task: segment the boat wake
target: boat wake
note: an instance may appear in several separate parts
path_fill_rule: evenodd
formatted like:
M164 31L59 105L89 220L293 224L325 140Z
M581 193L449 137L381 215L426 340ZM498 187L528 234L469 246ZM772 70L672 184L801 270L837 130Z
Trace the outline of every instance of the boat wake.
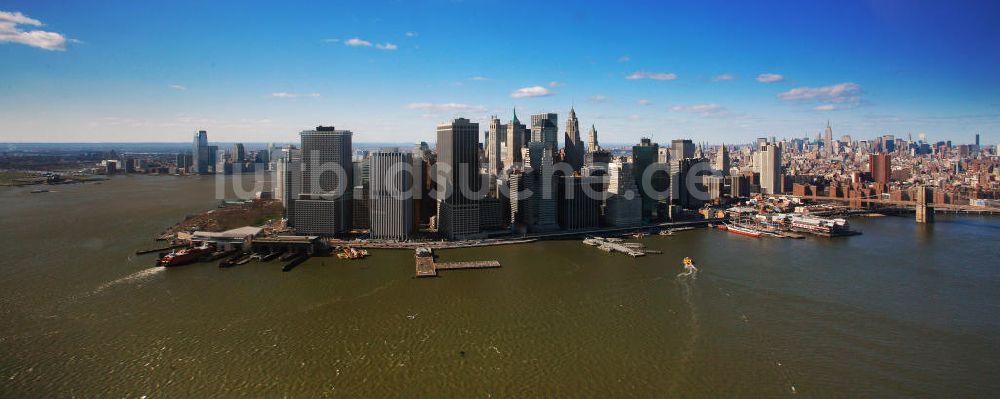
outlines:
M141 282L163 272L167 268L163 267L152 267L131 274L127 276L114 280L108 282L101 285L94 290L91 294L98 294L104 291L119 285L132 283Z
M679 279L696 279L699 269L696 267L694 265L690 258L684 258L684 271L676 276Z

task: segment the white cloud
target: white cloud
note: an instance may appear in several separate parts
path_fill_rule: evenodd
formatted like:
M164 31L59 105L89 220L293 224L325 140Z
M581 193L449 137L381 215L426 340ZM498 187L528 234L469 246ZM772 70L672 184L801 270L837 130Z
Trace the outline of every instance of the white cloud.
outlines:
M343 43L346 44L344 45L355 47L368 47L372 46L372 43L368 41L356 37L354 38L349 39Z
M552 94L547 88L540 86L532 86L518 89L511 93L511 98L518 98L537 97L548 96Z
M860 102L861 96L861 86L857 84L848 82L822 87L801 87L792 89L778 94L778 98L785 101L808 102L816 102L832 104L843 104L856 105Z
M820 111L832 111L838 109L835 105L831 104L825 104L823 105L819 105L813 108L813 110Z
M421 110L435 112L485 112L487 108L477 105L471 105L459 103L432 103L424 102L422 103L411 103L404 106L404 108L414 110Z
M640 99L639 101L638 99L638 104L644 106L651 105L653 102L651 100L645 99Z
M724 74L716 75L713 79L713 81L729 81L736 80L736 76L732 74L726 73Z
M417 33L415 32L409 31L405 33L405 36L409 37L413 37L417 36Z
M340 41L340 39L336 38L329 38L322 40L327 43L336 43Z
M484 81L489 80L489 78L484 76L482 76L476 75L478 76L473 76L469 78L469 80L478 81Z
M618 60L619 63L626 63L630 61L631 60L630 56L626 55L622 55Z
M316 97L320 97L320 93L303 93L281 92L272 92L270 96L277 98L291 98L310 97L314 98Z
M602 95L594 95L589 98L590 101L596 103L602 103L609 102L611 99L609 97Z
M16 43L52 51L65 51L67 40L63 35L59 33L40 30L34 30L24 31L17 25L25 25L39 27L45 25L40 21L26 16L20 12L14 12L0 11L0 43Z
M548 83L548 85L550 88L554 88L562 85L563 84L557 81L552 81Z
M713 103L703 103L705 104L681 105L677 105L670 108L672 112L688 113L697 114L703 116L719 115L725 112L725 110L721 105Z
M784 76L780 74L770 73L762 73L756 77L756 81L763 83L774 83L779 82L784 80Z
M673 73L657 73L651 72L637 71L625 77L625 79L630 80L652 79L653 80L677 80L677 75Z
M177 84L172 84L174 85L169 85L169 88L176 90L187 90L187 87Z
M387 42L383 44L381 43L375 45L376 48L382 50L395 50L398 48L397 45Z

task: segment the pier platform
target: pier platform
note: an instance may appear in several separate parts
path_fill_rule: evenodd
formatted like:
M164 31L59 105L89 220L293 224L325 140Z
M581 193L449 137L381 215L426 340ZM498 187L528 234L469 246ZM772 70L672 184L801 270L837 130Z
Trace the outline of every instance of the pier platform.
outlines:
M432 249L427 247L423 247L415 249L415 277L436 277L438 274L438 270L486 269L489 268L497 268L501 267L500 262L495 260L481 261L444 262L440 263L434 261L435 256Z

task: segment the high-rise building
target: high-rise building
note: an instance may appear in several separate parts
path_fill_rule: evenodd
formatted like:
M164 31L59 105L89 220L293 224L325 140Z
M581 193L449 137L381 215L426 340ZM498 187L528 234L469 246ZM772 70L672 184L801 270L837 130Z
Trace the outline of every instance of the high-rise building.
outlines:
M639 225L642 221L642 202L638 192L632 172L632 165L620 159L616 159L608 165L608 178L609 182L607 190L608 197L605 202L604 220L606 225L620 227Z
M479 201L481 185L478 150L479 125L464 118L457 118L448 123L437 125L438 177L438 193L444 197L439 197L438 231L450 239L463 239L478 236L480 232ZM515 115L512 125L517 123Z
M600 190L601 177L591 176L573 176L560 176L558 186L559 195L558 208L558 224L563 229L590 229L599 227L599 215L600 199L596 195Z
M574 171L580 171L584 164L584 158L587 151L583 146L579 130L579 123L574 109L572 107L566 122L566 126L564 136L565 161L571 166Z
M546 150L550 151L554 155L558 153L558 116L554 113L543 113L539 114L535 114L531 116L531 142L539 142L544 144Z
M207 132L202 130L195 134L194 139L192 153L192 164L194 168L194 172L200 174L205 174L209 173L209 165L213 165L212 159L214 158L211 153L208 143Z
M352 192L351 187L353 171L352 158L352 132L348 130L337 130L332 126L319 126L314 130L300 132L302 164L302 190L295 204L295 227L299 233L331 236L345 233L350 230L352 217L351 206Z
M891 155L883 152L870 155L870 172L873 180L877 183L887 185L891 178Z
M588 133L587 150L588 153L598 151L600 148L596 128L593 123Z
M672 161L670 188L671 194L670 203L685 208L693 209L700 208L707 199L707 189L704 184L704 176L709 174L710 167L707 159L701 158L687 158Z
M674 160L693 158L695 153L695 146L691 139L676 139L672 141L671 152L671 159Z
M730 169L730 158L727 146L724 144L721 145L719 150L716 154L715 159L713 164L713 168L723 176L728 176Z
M634 178L642 198L642 219L649 220L653 218L656 208L656 204L661 198L653 191L652 183L643 184L643 180L646 169L657 164L659 144L652 142L650 138L641 138L640 143L634 146L632 152L634 169L633 172Z
M298 199L301 189L302 184L301 155L300 151L292 146L289 146L282 150L275 164L274 191L275 198L281 200L284 210L284 216L288 221L294 228L295 203Z
M507 129L507 136L505 144L503 147L504 152L503 157L504 160L503 165L503 169L511 169L522 162L522 149L526 142L525 137L529 132L524 124L520 123L516 114L516 110L514 108L512 120L506 125Z
M232 147L231 154L231 162L234 164L239 164L243 163L246 159L246 154L244 145L241 143L234 143Z
M828 119L828 123L825 129L823 139L824 149L824 153L828 156L834 155L833 154L834 147L833 142L833 134L831 125Z
M370 198L369 202L370 222L370 234L371 238L405 240L409 239L414 228L413 219L412 190L413 186L412 175L409 170L412 162L411 154L394 148L372 153L369 158L370 166Z
M783 191L781 175L782 156L780 147L773 143L765 143L760 149L758 160L760 161L761 193L767 195L779 194Z
M501 124L499 119L495 115L490 117L490 124L486 139L485 151L487 164L486 169L488 174L495 177L499 175L504 166L504 163L501 155L503 147L506 142L507 136L507 125Z

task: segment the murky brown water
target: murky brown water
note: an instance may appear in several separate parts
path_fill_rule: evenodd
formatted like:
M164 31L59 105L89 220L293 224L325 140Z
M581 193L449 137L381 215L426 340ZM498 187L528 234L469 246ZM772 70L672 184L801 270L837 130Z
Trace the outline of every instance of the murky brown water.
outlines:
M753 397L794 395L810 397L985 397L1000 389L1000 261L1000 218L939 217L939 223L925 228L901 217L853 221L865 235L841 239L751 239L708 229L643 240L666 254L638 259L606 254L575 241L557 241L496 248L441 251L443 260L499 259L501 270L445 271L438 279L416 279L410 251L377 251L363 262L316 258L285 274L278 263L253 263L221 271L213 264L199 264L167 270L152 268L153 255L135 256L132 251L154 245L150 238L185 215L215 206L213 179L138 176L120 177L99 185L64 186L45 194L28 194L29 189L2 189L0 203L0 397L384 396L395 397L599 397L620 396ZM683 256L692 256L702 270L696 280L678 281Z

